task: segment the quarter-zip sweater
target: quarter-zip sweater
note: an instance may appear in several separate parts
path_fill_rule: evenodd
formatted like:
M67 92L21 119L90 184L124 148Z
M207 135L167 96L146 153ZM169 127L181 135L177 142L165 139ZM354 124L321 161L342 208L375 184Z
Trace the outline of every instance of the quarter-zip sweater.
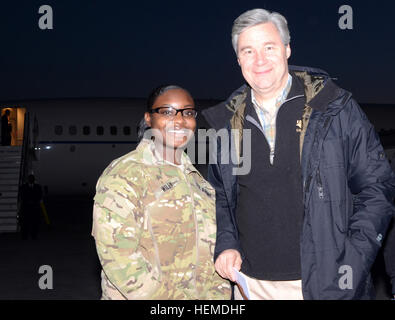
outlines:
M261 280L290 280L301 279L300 256L300 237L302 229L303 213L302 179L300 161L299 139L300 131L297 125L302 117L305 101L303 85L296 76L287 98L278 111L276 122L276 145L273 164L270 163L270 148L263 132L256 112L251 102L251 89L246 98L246 104L244 129L251 130L251 169L249 173L238 177L239 189L239 195L236 212L236 216L242 250L245 255L243 259L242 270L245 274Z

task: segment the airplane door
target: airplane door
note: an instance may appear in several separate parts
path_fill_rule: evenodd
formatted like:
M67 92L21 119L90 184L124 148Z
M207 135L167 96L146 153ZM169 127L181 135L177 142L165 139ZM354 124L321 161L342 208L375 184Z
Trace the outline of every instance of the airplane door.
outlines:
M3 107L1 111L1 116L3 117L7 109L8 110L10 111L9 119L8 121L11 128L11 141L10 145L13 146L21 146L23 143L24 118L26 112L26 108L16 107ZM2 127L2 134L4 134L5 130L6 129ZM2 122L2 126L4 126L3 120Z

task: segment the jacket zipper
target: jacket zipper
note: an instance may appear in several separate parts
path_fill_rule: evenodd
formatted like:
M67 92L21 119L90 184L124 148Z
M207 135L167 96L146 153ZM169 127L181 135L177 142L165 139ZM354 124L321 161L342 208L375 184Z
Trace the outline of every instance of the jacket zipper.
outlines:
M318 166L317 173L317 186L319 199L324 199L324 193L323 189L322 182L320 174L320 170Z
M298 95L294 96L285 100L283 103L283 104L287 102L291 101L297 98L304 97L304 95Z
M266 137L266 135L261 125L256 122L256 120L249 115L247 115L246 120L250 122L256 126L263 134L266 140L270 150L269 155L270 165L273 166L273 161L275 154L275 148L277 141L277 115L281 107L286 103L295 99L300 98L305 96L303 95L297 95L283 101L282 105L278 108L275 118L276 116L276 125L275 123L276 131L276 135L273 148L271 145L270 145ZM259 114L258 117L259 119Z

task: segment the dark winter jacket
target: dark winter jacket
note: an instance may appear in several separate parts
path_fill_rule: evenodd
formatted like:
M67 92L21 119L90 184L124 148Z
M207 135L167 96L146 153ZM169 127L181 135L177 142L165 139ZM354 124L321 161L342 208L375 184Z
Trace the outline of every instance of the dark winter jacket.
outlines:
M304 212L302 235L300 240L301 252L302 287L304 299L372 299L374 294L370 274L370 269L383 240L390 220L394 212L392 201L395 193L395 175L391 170L382 147L373 127L350 93L338 87L325 72L317 69L290 66L291 76L298 77L304 82L306 101L300 135ZM214 259L225 249L236 249L244 256L239 243L235 212L238 194L237 176L234 170L238 165L233 161L222 163L219 155L217 163L210 165L208 174L209 182L216 188L217 240ZM252 90L245 84L233 93L229 99L221 104L205 110L203 114L210 125L216 129L226 128L235 139L229 139L229 146L225 146L237 159L242 141L243 123L250 120L244 117L246 90ZM217 145L218 155L223 151L221 144L222 140L218 138Z

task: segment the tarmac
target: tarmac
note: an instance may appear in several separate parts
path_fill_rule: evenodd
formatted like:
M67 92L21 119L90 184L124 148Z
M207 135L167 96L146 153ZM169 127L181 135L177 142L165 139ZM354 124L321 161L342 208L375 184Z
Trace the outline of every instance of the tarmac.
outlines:
M93 202L91 198L55 197L57 198L46 199L46 206L51 225L46 225L43 218L40 228L40 232L37 240L22 240L20 233L0 233L0 300L98 300L101 296L101 281L100 277L101 267L97 255L94 240L91 235ZM380 252L372 269L377 296L376 300L390 300L389 280L385 273L382 255Z
M50 224L46 225L43 218L37 240L28 239L23 241L20 233L0 233L0 300L96 300L101 298L100 273L101 268L97 255L94 240L91 235L92 219L92 209L93 201L88 198L57 198L45 200ZM40 271L40 266L48 266L52 269L46 267ZM52 284L50 278L52 272ZM42 284L40 289L40 278Z

